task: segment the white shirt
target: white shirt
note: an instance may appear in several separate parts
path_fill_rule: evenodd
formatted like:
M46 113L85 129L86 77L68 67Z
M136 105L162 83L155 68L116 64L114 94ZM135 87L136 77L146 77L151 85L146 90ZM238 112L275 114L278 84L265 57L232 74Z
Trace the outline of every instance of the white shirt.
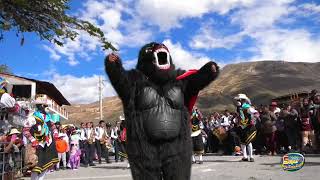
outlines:
M113 139L117 139L118 137L117 130L118 132L118 127L114 127L116 128L113 128L111 132L111 136Z
M14 98L9 95L8 93L4 93L1 97L0 104L0 108L10 108L14 107L16 102Z
M83 127L80 131L80 140L81 140L84 141L82 140L87 140L86 135L86 131Z
M88 139L89 140L92 135L93 132L93 136L95 136L93 131L95 130L92 128L86 128L86 139ZM95 137L93 137L93 142L95 142Z
M96 127L95 131L96 133L95 139L99 140L102 139L104 133L106 133L106 132L105 128L100 127Z

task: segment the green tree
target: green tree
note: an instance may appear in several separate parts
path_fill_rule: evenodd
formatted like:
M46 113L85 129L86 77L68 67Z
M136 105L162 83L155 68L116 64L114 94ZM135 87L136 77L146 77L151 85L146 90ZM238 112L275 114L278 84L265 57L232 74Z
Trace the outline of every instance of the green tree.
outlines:
M3 64L0 64L0 73L4 73L11 74L11 70L10 69L7 65Z
M21 36L21 46L24 42L23 32L34 32L43 40L47 40L63 47L63 39L69 39L73 40L78 36L77 30L85 31L91 35L99 38L103 45L104 50L105 49L117 50L106 38L100 29L87 21L81 20L67 14L66 11L70 9L68 5L70 0L0 0L0 40L4 38L3 32L12 30L16 31L16 35Z

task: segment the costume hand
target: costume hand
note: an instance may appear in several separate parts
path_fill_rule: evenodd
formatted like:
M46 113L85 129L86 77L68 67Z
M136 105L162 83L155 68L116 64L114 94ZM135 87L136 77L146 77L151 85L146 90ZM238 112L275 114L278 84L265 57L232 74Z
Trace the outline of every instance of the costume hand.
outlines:
M109 57L107 57L109 62L115 62L120 60L118 59L120 59L118 55L114 53L112 53L107 56Z
M36 140L32 142L32 147L37 147L39 144L40 143Z

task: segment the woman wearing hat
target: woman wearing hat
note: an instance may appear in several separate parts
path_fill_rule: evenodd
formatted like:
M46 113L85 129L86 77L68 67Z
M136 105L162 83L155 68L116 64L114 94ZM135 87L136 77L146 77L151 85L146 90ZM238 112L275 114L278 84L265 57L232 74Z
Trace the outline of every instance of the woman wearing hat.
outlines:
M56 148L55 140L58 139L58 132L53 122L51 122L50 114L47 113L47 106L43 104L36 104L37 110L25 125L24 131L24 135L28 138L34 148L36 148L36 154L38 157L38 161L36 166L32 169L31 180L40 180L44 179L46 172L57 163L59 162L58 155Z

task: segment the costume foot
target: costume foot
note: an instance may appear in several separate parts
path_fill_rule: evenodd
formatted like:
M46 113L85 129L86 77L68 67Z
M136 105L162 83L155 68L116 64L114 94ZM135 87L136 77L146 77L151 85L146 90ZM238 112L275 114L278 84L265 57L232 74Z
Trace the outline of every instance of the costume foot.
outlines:
M248 161L248 158L242 158L242 161Z

